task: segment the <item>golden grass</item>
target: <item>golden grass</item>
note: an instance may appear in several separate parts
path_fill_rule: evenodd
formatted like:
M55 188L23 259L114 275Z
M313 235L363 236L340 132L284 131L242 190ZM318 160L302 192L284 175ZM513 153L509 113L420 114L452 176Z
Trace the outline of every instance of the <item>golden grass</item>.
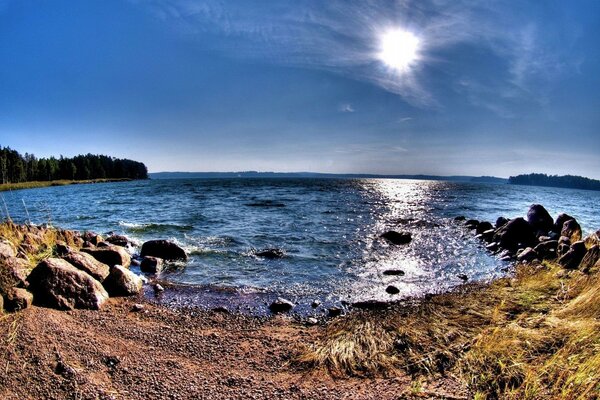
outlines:
M416 304L400 305L390 311L357 313L333 321L319 341L304 349L297 362L306 367L323 368L335 375L389 375L404 371L416 378L449 372L458 374L469 387L473 398L480 399L598 399L600 391L600 275L562 270L557 264L545 263L541 265L519 265L514 276L468 290L434 296Z
M65 180L43 181L31 181L27 182L15 183L0 184L0 192L5 191L27 189L44 187L57 186L62 186L76 184L102 183L109 182L129 181L132 179L124 178L120 178L118 179L103 179L81 180Z

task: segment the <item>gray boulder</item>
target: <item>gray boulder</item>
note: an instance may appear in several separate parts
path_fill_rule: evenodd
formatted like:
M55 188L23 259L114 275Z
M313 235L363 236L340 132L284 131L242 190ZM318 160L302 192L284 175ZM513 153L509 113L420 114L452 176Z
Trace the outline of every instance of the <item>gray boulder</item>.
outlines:
M164 261L160 258L149 256L145 256L142 260L140 264L140 268L142 272L151 273L155 274L160 273L163 269Z
M577 269L586 254L587 250L583 241L579 241L572 244L570 248L565 254L561 256L558 262L562 266L567 269Z
M558 240L545 240L547 241L540 242L534 249L539 256L543 259L555 259L557 256Z
M157 257L166 260L187 260L187 255L184 250L179 246L171 241L165 240L152 240L146 242L142 245L141 254L142 257L149 256Z
M143 282L141 278L129 270L119 265L115 265L111 270L110 274L103 283L108 293L112 296L130 296L138 294L142 289Z
M99 282L87 273L75 267L63 259L50 258L41 262L33 270L27 279L29 283L29 289L33 293L35 302L41 305L59 309L73 309L77 308L86 309L99 309L108 298L108 294Z
M548 212L542 205L538 204L534 204L530 206L527 215L527 220L529 224L530 224L534 231L539 231L547 233L552 230L554 225L554 221Z
M535 233L529 223L522 218L515 218L507 223L496 231L493 240L494 241L499 243L501 248L515 252L519 247L526 247L535 245L536 241Z
M553 227L553 231L556 233L560 234L562 230L563 226L565 222L570 220L574 220L575 218L565 213L562 213L558 215Z
M104 281L109 274L110 270L109 266L99 261L91 255L87 253L83 252L70 252L65 255L62 258L79 269L85 271L100 282Z
M27 278L30 272L31 268L30 264L25 259L13 257L9 258L0 258L0 295L6 295L11 288L16 287L23 287L27 286Z
M87 253L91 255L97 260L111 267L115 265L120 265L126 268L130 267L131 261L131 257L127 251L123 247L111 245L107 247L97 248L84 248L80 251Z

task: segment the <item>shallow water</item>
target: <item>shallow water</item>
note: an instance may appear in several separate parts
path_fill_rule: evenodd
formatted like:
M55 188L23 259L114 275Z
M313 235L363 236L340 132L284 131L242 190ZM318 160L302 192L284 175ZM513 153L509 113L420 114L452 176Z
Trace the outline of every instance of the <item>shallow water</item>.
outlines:
M123 233L140 242L148 239L169 238L183 245L191 256L187 265L163 274L160 278L172 282L202 286L196 293L208 291L214 305L219 297L251 298L278 294L305 304L309 299L319 299L327 304L372 299L386 300L446 290L462 282L456 275L465 274L472 280L485 280L501 275L505 264L486 252L472 234L452 219L458 215L494 222L498 216L513 217L524 216L531 203L542 203L554 217L560 212L566 212L577 218L587 233L600 228L600 192L492 184L376 179L191 179L187 180L155 180L56 187L7 192L3 194L10 217L19 222L48 223L70 229ZM378 236L388 229L407 230L413 233L413 241L407 246L390 246ZM253 250L275 247L283 249L287 255L283 259L267 260L253 256ZM386 276L381 273L387 269L402 269L405 276ZM391 296L384 292L388 284L397 286L401 293Z

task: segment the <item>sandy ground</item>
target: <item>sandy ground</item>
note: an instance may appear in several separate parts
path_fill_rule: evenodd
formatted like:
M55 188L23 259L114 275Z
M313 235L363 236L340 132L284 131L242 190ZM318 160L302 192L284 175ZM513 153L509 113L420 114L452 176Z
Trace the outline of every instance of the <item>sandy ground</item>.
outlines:
M283 316L262 318L188 309L173 309L139 299L111 299L101 311L80 310L65 312L35 306L16 314L5 315L0 323L1 352L0 357L0 399L280 399L417 399L467 398L452 377L439 378L423 385L415 385L408 376L375 379L359 378L334 379L324 371L308 371L299 369L290 362L301 346L315 341L323 332L323 326L309 327ZM143 303L143 311L133 311L134 303Z

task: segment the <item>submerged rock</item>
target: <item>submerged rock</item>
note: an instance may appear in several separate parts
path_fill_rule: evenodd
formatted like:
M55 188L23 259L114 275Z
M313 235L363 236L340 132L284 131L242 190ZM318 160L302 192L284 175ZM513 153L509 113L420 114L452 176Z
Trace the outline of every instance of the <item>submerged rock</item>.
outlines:
M141 291L143 283L141 278L129 270L119 265L115 265L111 270L110 274L103 283L108 293L112 296L130 296L138 294Z
M276 248L271 248L273 249L265 249L254 253L255 256L264 258L271 259L283 258L285 255L284 251L281 250Z
M278 298L270 304L269 308L272 313L280 313L287 312L294 308L295 304L288 300L280 297L281 298Z
M180 260L187 260L188 257L183 248L171 241L165 240L152 240L144 243L142 247L140 255L143 257L147 256L151 256L161 258L165 260L171 261Z
M386 292L387 293L391 295L398 294L400 291L396 286L390 285L388 286L387 286L385 290Z
M469 277L465 274L458 274L457 277L464 282L467 282L469 279Z
M33 270L27 279L29 283L29 288L33 294L35 302L41 305L59 309L73 309L77 308L88 309L99 309L108 298L108 294L99 282L87 273L78 269L66 261L58 258L49 258L39 263L37 267Z
M77 268L86 272L96 279L101 282L109 275L110 271L109 266L99 261L91 255L87 253L83 252L70 252L65 255L62 258Z
M383 275L392 276L404 276L405 274L405 272L401 270L395 269L391 269L389 270L385 270L383 271Z
M382 234L381 237L385 239L391 243L395 245L407 244L408 243L412 240L412 236L410 232L403 232L389 231Z

